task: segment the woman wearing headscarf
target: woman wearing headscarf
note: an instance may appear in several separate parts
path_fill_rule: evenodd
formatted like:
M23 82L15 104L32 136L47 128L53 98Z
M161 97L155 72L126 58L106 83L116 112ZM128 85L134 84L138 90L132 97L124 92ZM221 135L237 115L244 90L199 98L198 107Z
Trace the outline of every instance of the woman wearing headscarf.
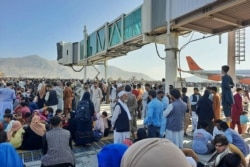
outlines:
M128 148L129 147L123 144L118 143L116 144L110 144L103 147L101 151L97 154L98 162L98 167L120 167L121 161L123 156L125 152Z
M197 107L196 113L198 116L198 126L197 124L198 129L201 128L200 124L202 123L200 122L206 121L208 124L208 129L207 131L212 134L213 130L213 122L212 122L214 118L214 114L213 109L212 102L209 98L210 93L209 90L205 90L204 94L198 102Z
M23 137L23 140L22 144L21 149L26 150L32 150L41 149L42 147L42 140L44 135L46 131L46 130L44 122L43 124L40 117L38 113L36 112L35 112L31 122L29 126L25 128L24 127L25 133Z
M77 145L85 145L92 142L93 140L93 133L92 128L93 130L92 123L92 118L94 115L94 105L92 101L90 99L90 94L89 92L85 92L82 99L81 100L83 106L78 110L76 112L76 118L70 121L69 127L69 131L70 129L72 139L74 140ZM87 105L89 106L84 106Z
M25 118L25 114L28 113L30 113L30 109L28 105L29 104L25 102L21 102L14 110L14 113L21 117L23 120Z
M8 133L7 135L8 139L8 140L15 148L19 148L21 146L23 139L23 135L25 132L22 125L20 121L14 121L12 125L12 127Z
M159 167L191 167L191 166L186 159L186 158L180 149L175 146L172 142L166 139L158 138L148 138L150 139L145 139L137 142L133 144L133 145L129 147L123 156L120 167L154 167L152 166ZM155 156L157 155L162 155L160 156Z
M0 165L2 167L24 167L24 165L21 158L20 157L16 151L11 144L10 144L6 142L2 143L0 143L0 158L1 156Z

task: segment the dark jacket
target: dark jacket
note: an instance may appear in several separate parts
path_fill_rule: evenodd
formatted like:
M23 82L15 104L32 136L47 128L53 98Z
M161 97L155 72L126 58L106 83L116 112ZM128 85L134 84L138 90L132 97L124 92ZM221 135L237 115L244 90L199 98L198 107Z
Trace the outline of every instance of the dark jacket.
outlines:
M115 123L114 130L116 130L118 132L129 132L130 130L129 120L126 112L123 108L121 104L118 101L117 105L119 105L121 110L121 112L118 117Z
M53 106L58 104L58 102L57 95L55 90L50 90L49 93L49 97L45 104L47 105L45 106Z
M232 87L233 89L234 85L232 78L228 75L227 74L223 76L222 77L222 81L221 85L222 93L222 105L229 104L229 105L234 103L233 96L231 89Z
M198 116L199 121L208 121L208 122L213 120L214 118L214 114L212 105L212 101L209 98L209 92L207 89L204 94L200 100L199 99L198 104L196 112Z
M32 131L32 130L29 126L25 128L24 127L25 132L23 136L23 141L21 147L22 150L35 150L40 149L42 148L42 144L43 138Z

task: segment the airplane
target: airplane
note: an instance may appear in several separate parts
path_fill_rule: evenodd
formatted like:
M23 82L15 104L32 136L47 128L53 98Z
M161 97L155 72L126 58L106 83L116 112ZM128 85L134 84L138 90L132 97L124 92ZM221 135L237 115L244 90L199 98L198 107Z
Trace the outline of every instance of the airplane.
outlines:
M215 81L221 81L221 71L219 70L205 70L200 67L192 58L191 56L187 56L186 58L189 68L190 71L187 71L180 69L177 70L187 73L189 73L202 78ZM236 76L237 82L241 83L242 84L246 84L250 85L250 70L236 70Z

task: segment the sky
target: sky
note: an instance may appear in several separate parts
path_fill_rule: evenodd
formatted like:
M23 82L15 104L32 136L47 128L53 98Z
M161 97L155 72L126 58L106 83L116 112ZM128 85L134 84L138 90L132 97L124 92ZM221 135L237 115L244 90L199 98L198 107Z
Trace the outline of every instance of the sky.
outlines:
M60 41L73 42L83 40L83 28L86 24L89 35L91 33L107 22L111 22L123 13L128 13L143 3L143 0L21 0L0 0L0 58L15 57L21 57L29 55L37 55L50 60L56 60L57 56L56 43ZM197 63L204 69L211 70L220 69L221 65L227 64L227 34L222 34L222 44L219 44L219 37L217 36L191 43L184 48L181 52L181 68L188 71L188 67L185 58L187 56L192 56ZM157 56L155 48L153 44L149 44L138 50L129 53L125 56L107 61L109 65L113 65L125 70L133 72L141 72L146 74L152 78L160 80L165 77L165 62ZM238 69L249 69L250 59L250 29L247 27L246 36L246 61L235 67ZM190 34L179 38L179 49L191 39L203 37L205 35L198 33L194 33L194 35ZM162 57L165 57L164 45L158 45L159 52Z

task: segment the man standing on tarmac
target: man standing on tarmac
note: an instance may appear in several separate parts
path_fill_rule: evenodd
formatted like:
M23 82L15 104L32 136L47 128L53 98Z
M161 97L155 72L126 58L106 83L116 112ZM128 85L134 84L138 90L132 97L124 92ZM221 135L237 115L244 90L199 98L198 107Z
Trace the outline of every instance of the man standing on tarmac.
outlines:
M148 103L147 105L148 101L148 93L151 89L151 87L149 83L146 83L145 86L145 90L142 96L142 118L143 120L146 116L147 112L147 107Z
M144 125L147 125L148 129L148 137L151 138L156 137L160 137L160 130L162 118L163 105L161 101L159 101L156 97L156 92L154 90L150 90L149 93L149 97L151 100L148 105L148 112L146 118L144 120Z
M194 90L194 94L190 96L191 107L192 113L192 132L194 132L197 128L198 119L198 115L196 114L197 104L199 100L201 97L200 92L199 94L199 89L195 87Z
M92 97L92 101L94 104L95 112L99 113L100 111L100 109L101 101L103 97L101 89L98 87L98 84L96 80L94 83L94 85L91 89Z
M131 116L130 125L130 130L132 135L132 139L135 140L135 132L137 132L137 124L136 120L137 116L136 114L137 104L136 96L131 92L131 87L130 85L126 85L125 88L125 90L127 93L128 98L126 103L127 103L128 108Z

